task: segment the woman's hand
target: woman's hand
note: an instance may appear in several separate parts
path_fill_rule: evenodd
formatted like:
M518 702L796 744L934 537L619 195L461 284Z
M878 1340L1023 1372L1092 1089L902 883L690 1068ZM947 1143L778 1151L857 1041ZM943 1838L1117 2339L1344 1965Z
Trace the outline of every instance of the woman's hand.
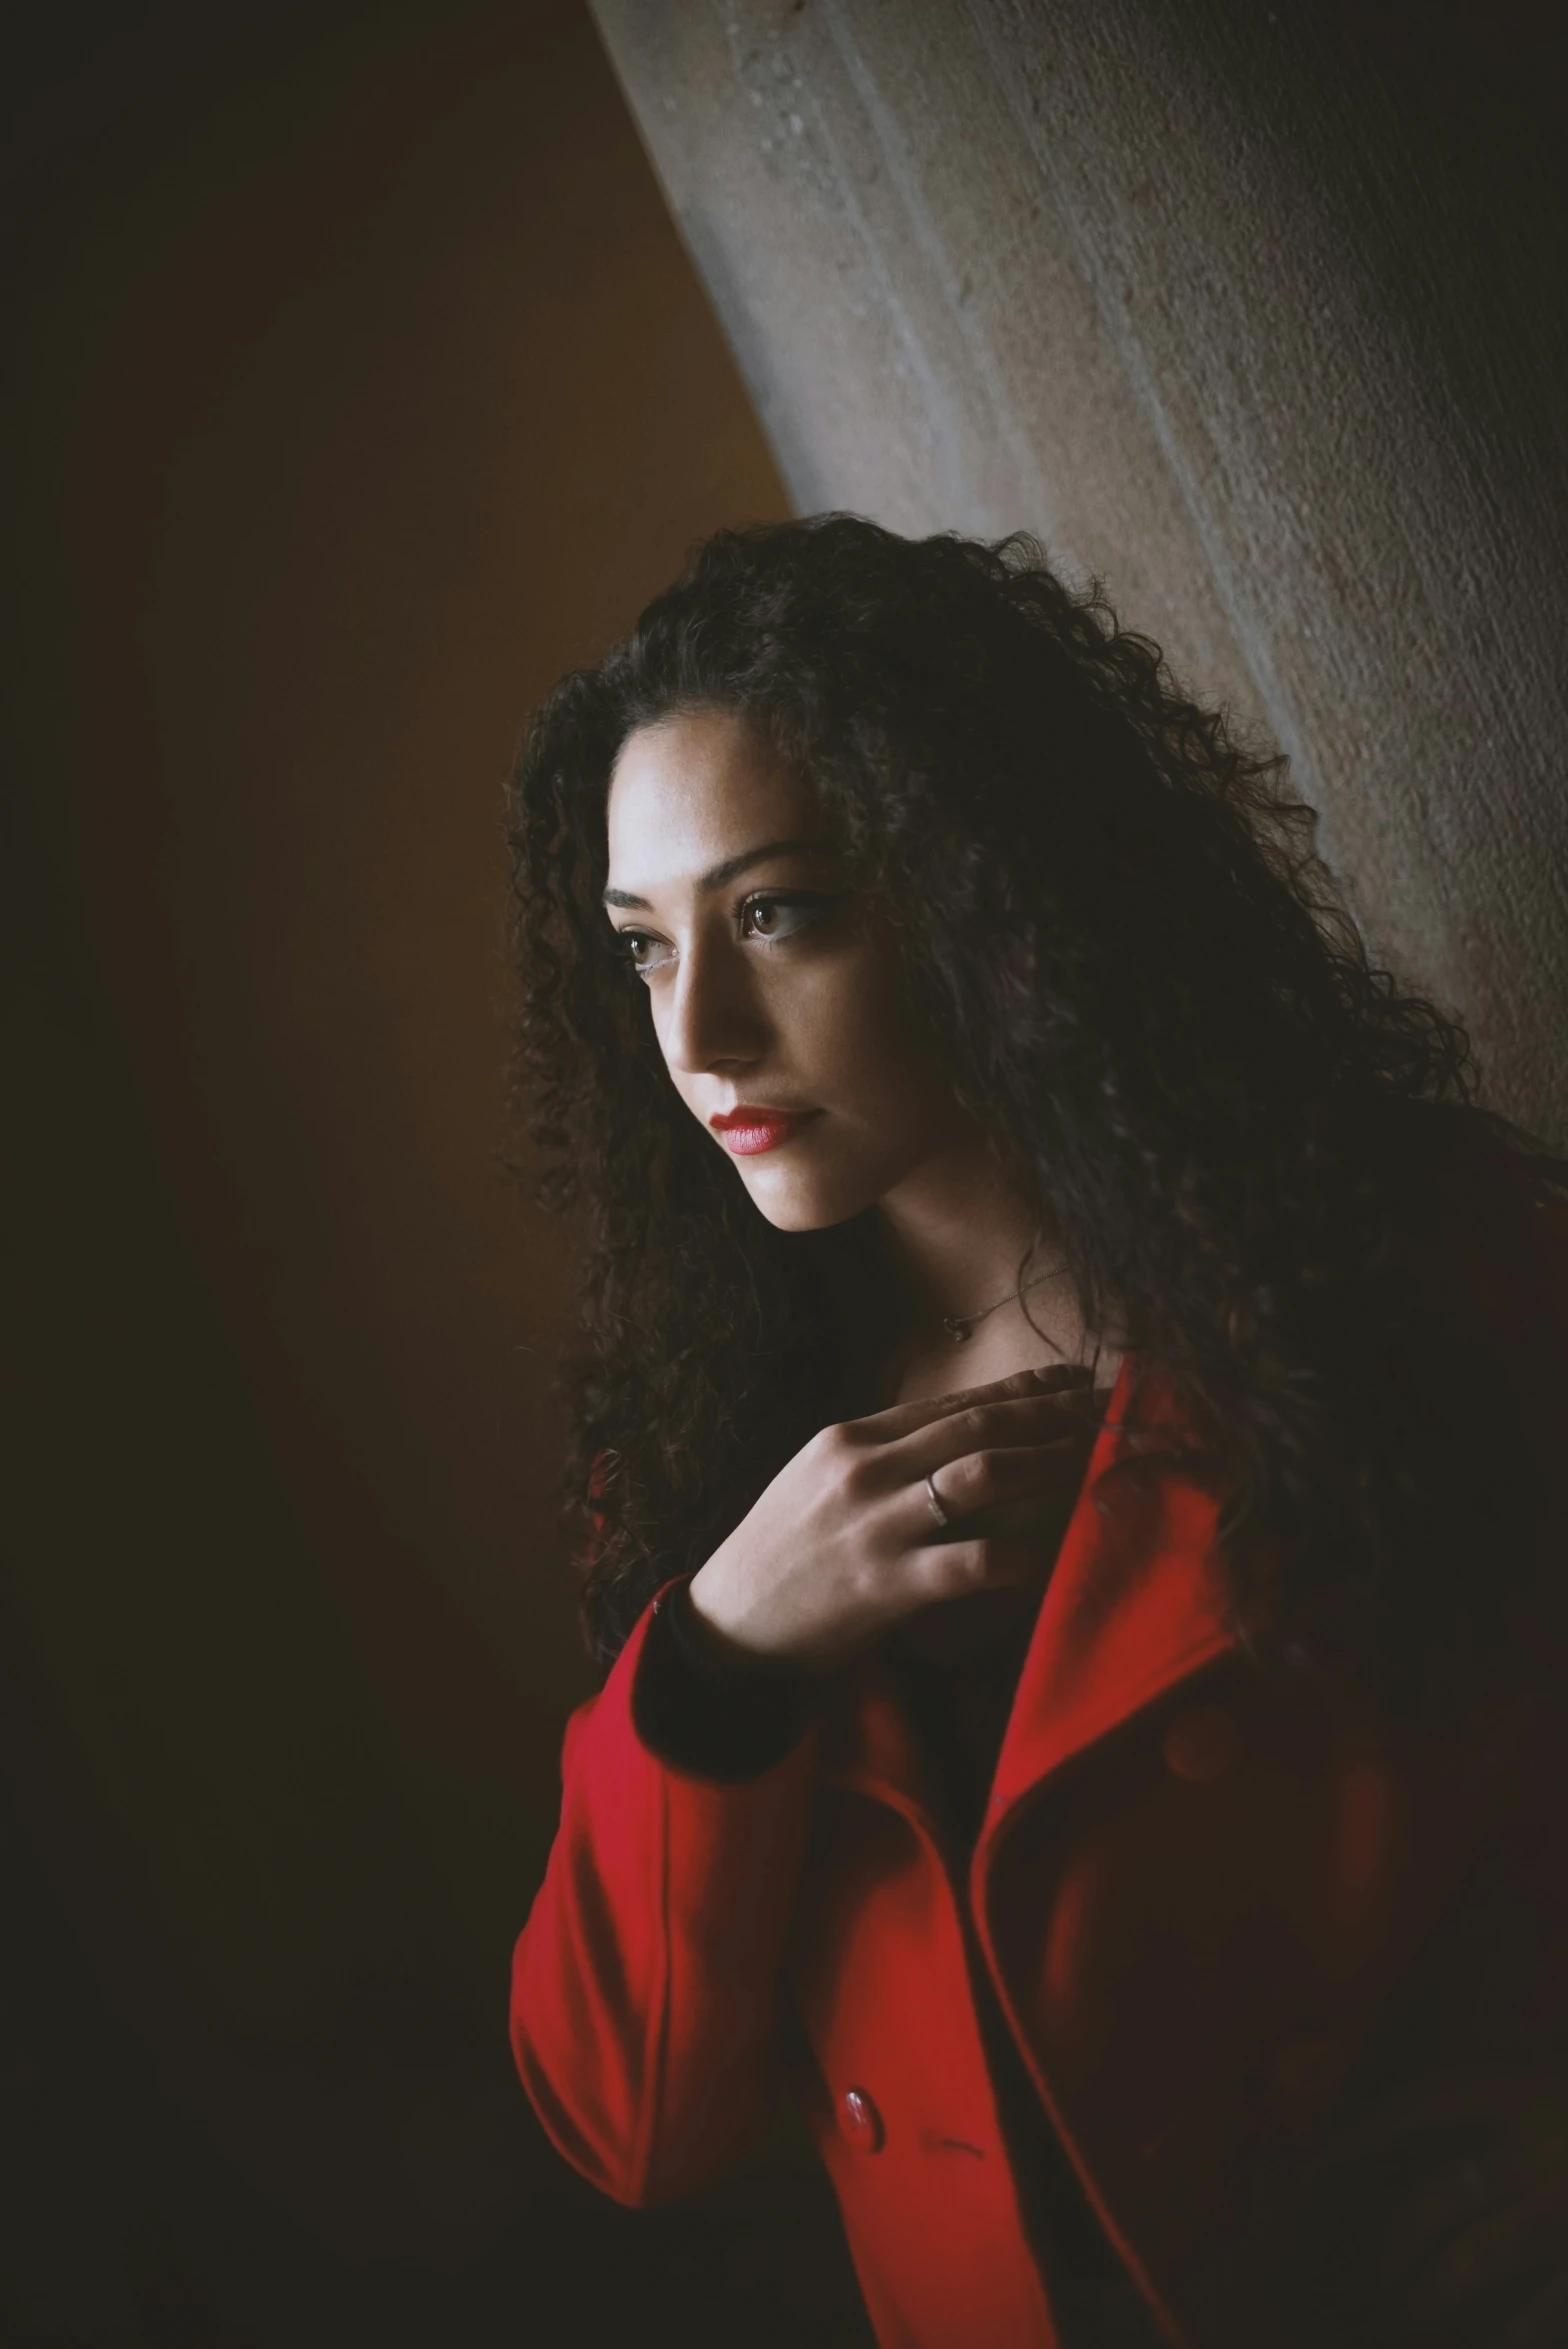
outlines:
M1059 1517L1080 1488L1104 1401L1081 1368L1054 1366L958 1394L904 1405L821 1431L787 1464L737 1528L692 1579L691 1608L712 1637L734 1652L827 1670L844 1663L902 1620L940 1601L1019 1584L1042 1567L1042 1541L1029 1527ZM953 1530L939 1526L925 1485L927 1476Z
M1568 2342L1568 2080L1480 2072L1459 2074L1401 2093L1367 2118L1335 2162L1339 2195L1359 2209L1364 2232L1369 2209L1378 2213L1369 2230L1368 2290L1353 2339L1376 2349L1563 2349Z

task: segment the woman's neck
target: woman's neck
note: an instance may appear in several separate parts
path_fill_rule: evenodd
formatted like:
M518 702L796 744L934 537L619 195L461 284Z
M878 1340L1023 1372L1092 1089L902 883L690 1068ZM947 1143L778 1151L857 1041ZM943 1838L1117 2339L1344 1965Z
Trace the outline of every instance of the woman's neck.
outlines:
M910 1400L989 1382L1041 1363L1095 1361L1095 1341L1085 1330L1054 1229L1035 1214L983 1140L977 1136L924 1163L879 1204L899 1318L883 1379L884 1401ZM1102 1352L1097 1381L1115 1367Z

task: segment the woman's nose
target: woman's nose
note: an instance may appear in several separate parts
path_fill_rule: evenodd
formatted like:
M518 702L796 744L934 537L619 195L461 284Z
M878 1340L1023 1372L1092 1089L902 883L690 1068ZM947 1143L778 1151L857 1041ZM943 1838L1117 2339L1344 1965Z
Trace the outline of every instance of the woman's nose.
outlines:
M750 1062L758 1058L765 1042L765 1021L741 955L722 942L710 940L690 943L679 962L660 1041L669 1066L686 1074L696 1074L724 1065Z

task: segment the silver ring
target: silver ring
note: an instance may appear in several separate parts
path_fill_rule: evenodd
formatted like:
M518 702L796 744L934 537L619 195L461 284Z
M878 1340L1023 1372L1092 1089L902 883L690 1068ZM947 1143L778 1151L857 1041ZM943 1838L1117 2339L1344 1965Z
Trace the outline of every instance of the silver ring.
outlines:
M939 1529L945 1529L950 1525L951 1520L947 1511L935 1491L931 1473L927 1472L923 1480L926 1494L933 1519Z

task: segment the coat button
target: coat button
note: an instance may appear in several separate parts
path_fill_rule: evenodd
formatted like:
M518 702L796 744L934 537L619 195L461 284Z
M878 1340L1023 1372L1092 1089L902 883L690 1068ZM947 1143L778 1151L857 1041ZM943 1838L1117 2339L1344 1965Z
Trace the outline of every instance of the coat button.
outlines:
M885 2134L881 2117L872 2099L862 2087L850 2087L843 2093L839 2108L839 2126L845 2138L864 2152L875 2153L882 2148Z
M1193 1783L1207 1783L1219 1779L1233 1766L1241 1751L1241 1734L1233 1717L1221 1707L1209 1705L1191 1708L1178 1714L1167 1726L1161 1747L1167 1768L1177 1777Z
M1282 2049L1275 2062L1276 2085L1291 2101L1304 2105L1323 2106L1333 2102L1343 2088L1348 2068L1345 2050L1330 2036L1301 2039Z

